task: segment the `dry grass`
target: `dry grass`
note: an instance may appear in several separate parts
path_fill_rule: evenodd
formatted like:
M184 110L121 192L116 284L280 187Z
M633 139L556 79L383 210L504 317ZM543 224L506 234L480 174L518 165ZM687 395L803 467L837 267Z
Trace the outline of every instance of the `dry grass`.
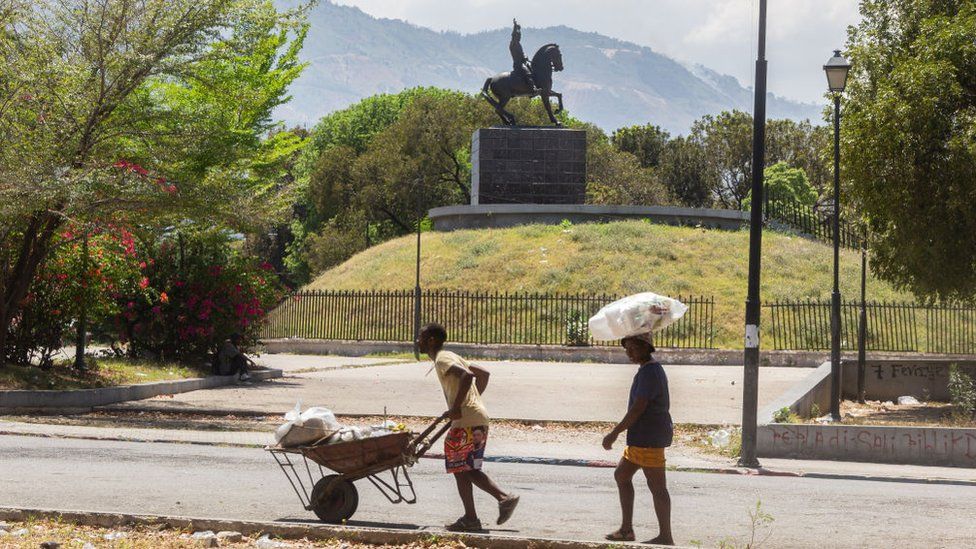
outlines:
M899 405L889 401L868 401L863 404L852 401L843 401L841 410L844 424L864 425L918 426L976 428L976 418L960 413L949 403L928 401L915 405Z
M426 232L422 238L421 282L425 289L488 291L611 293L624 294L648 291L672 295L714 295L716 299L715 322L715 345L720 348L735 348L741 346L748 261L748 232L665 226L635 220L600 224L586 224L567 226L533 225L507 229L466 230L447 233ZM831 247L809 239L767 230L763 237L762 299L766 302L789 299L830 300L832 254ZM370 248L318 277L307 289L370 290L406 290L414 286L415 237L404 237ZM860 254L849 250L841 250L841 293L849 298L859 294ZM867 293L871 300L911 300L911 296L869 276Z
M116 358L105 358L92 361L88 370L82 372L73 368L70 361L57 361L50 369L42 369L38 367L7 364L0 369L0 390L56 390L85 389L199 377L209 375L205 367L196 368L178 363L166 363Z
M127 527L110 529L82 526L60 521L41 520L37 521L7 523L6 535L0 531L0 548L38 548L45 542L57 542L64 548L80 549L88 543L97 548L137 549L165 549L203 546L191 538L192 532L153 526ZM462 542L432 537L424 542L392 546L371 545L340 540L315 541L303 540L280 540L292 548L379 549L460 549L464 547ZM240 548L255 547L258 537L244 537L240 543L221 542L220 547Z

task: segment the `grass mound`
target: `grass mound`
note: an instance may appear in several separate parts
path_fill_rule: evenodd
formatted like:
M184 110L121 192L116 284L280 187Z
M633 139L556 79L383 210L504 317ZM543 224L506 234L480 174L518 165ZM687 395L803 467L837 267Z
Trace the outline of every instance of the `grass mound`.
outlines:
M425 289L484 291L555 292L599 294L608 293L630 294L645 291L670 294L715 296L716 346L733 348L741 345L748 265L748 230L735 231L666 226L639 221L622 221L602 224L531 225L506 229L465 230L447 233L430 232L422 234L421 283ZM766 302L801 299L830 300L832 253L830 246L796 235L766 231L763 237L762 301ZM368 290L390 289L407 290L413 288L416 244L414 235L386 242L361 253L319 276L306 289ZM841 292L845 301L859 296L860 256L856 251L841 250ZM911 300L911 296L869 276L867 294L869 300Z

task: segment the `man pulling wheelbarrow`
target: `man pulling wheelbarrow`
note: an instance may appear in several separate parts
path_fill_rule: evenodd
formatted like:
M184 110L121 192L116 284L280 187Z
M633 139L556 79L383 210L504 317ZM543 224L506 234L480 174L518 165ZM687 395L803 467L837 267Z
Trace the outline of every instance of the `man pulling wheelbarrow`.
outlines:
M449 531L462 532L477 532L483 530L474 505L473 487L476 486L496 499L499 505L498 525L504 524L511 516L519 501L519 496L502 491L481 469L488 433L489 418L481 397L487 387L489 372L467 362L455 353L442 349L448 337L445 328L438 324L428 324L421 330L418 340L418 348L432 359L449 408L445 415L452 420L451 428L445 438L444 449L447 473L453 474L464 509L464 515L446 527Z

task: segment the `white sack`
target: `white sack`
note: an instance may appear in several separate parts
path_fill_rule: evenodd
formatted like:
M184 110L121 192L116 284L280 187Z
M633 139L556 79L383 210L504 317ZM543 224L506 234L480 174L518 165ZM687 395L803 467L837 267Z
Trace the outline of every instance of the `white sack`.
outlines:
M674 299L648 292L628 296L605 306L589 319L588 325L592 337L597 340L615 340L643 333L659 331L680 319L688 310L687 306Z
M275 439L281 447L292 447L306 445L327 437L338 431L341 427L332 411L323 407L313 407L301 412L300 401L296 407L285 415L286 422L275 431Z

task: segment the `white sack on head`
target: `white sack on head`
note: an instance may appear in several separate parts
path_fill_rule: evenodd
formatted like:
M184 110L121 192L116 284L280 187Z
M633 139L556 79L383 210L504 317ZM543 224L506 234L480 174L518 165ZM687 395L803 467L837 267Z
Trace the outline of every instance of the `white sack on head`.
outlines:
M594 340L615 340L643 333L659 331L679 320L688 310L688 306L674 299L648 292L628 296L605 306L589 319L588 326Z

